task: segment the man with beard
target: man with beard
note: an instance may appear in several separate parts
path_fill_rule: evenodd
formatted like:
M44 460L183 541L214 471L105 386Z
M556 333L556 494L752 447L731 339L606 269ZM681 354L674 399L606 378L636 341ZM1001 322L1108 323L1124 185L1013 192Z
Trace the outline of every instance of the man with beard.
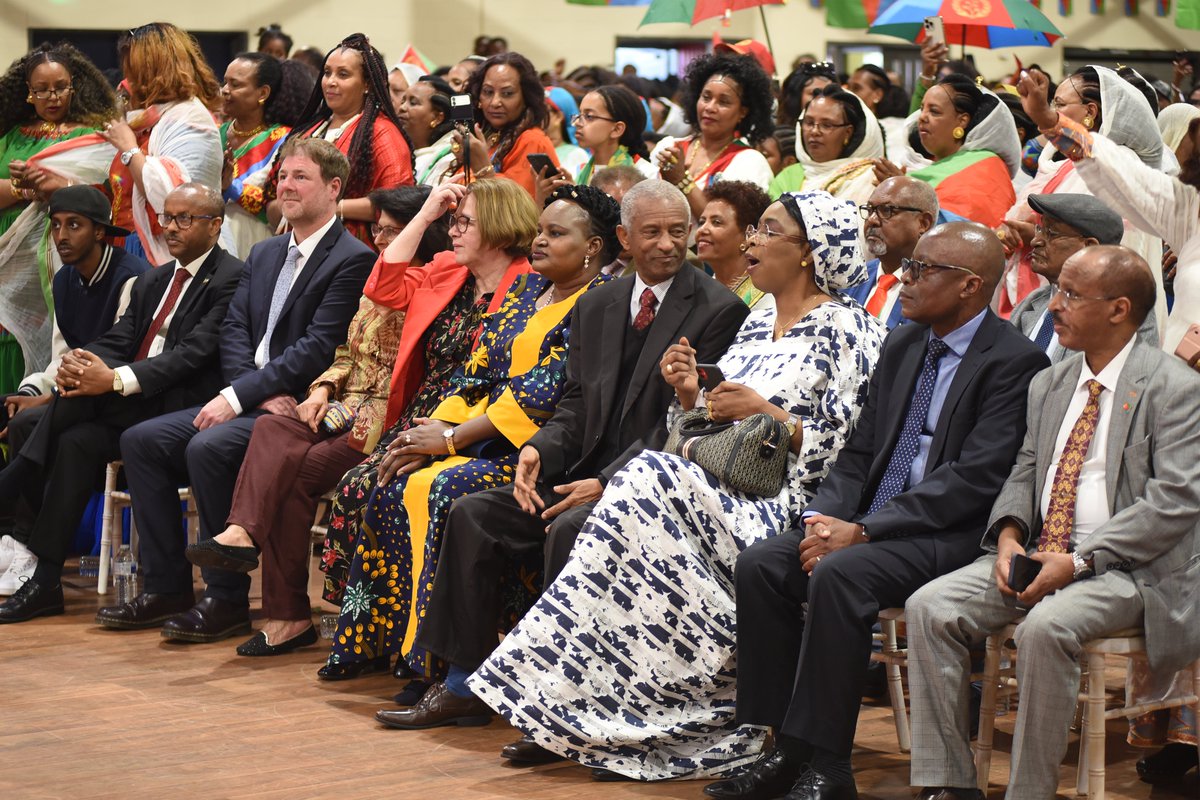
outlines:
M847 290L845 294L864 305L867 311L882 321L891 329L904 322L898 300L900 285L900 266L902 259L909 258L921 236L936 224L939 210L936 193L927 183L905 176L896 176L880 182L868 201L859 208L864 221L864 237L867 251L875 258L867 264L868 280Z

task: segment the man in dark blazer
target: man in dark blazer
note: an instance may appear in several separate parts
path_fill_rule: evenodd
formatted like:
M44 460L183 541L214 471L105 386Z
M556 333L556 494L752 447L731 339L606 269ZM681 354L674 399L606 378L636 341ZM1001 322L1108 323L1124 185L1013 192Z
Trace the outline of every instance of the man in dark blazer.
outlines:
M1181 360L1144 341L1138 333L1144 318L1153 316L1156 287L1149 266L1136 252L1120 246L1092 246L1070 257L1056 278L1057 291L1048 301L1059 340L1074 354L1035 378L1029 389L1028 430L1018 458L993 507L983 545L987 553L974 562L923 587L907 601L912 729L912 783L923 788L919 800L981 800L961 703L970 680L969 648L1024 615L1016 633L1020 693L1007 794L1009 798L1054 798L1078 698L1081 650L1086 642L1129 628L1143 628L1148 661L1159 686L1200 656L1200 559L1200 405L1200 377ZM1042 565L1036 579L1018 594L1008 583L1013 555L1025 555Z
M902 606L914 589L976 558L990 506L1014 460L1024 432L1026 393L1031 378L1049 362L1033 343L987 309L1004 264L1003 248L993 232L975 223L954 221L925 233L904 267L900 300L909 323L890 332L871 382L868 399L854 431L805 514L805 530L793 530L750 547L739 556L735 571L738 633L738 722L774 727L777 745L740 777L711 783L704 792L716 798L760 798L786 796L791 800L843 800L857 797L849 762L871 646L871 630L881 608Z
M376 254L345 230L335 213L350 166L343 155L322 139L294 139L281 148L278 195L293 232L261 242L252 249L224 323L219 349L226 386L202 407L193 407L134 426L121 437L121 448L141 544L144 593L129 604L100 610L97 620L108 627L143 627L158 624L166 615L191 608L165 621L164 637L205 643L249 631L248 575L208 568L203 573L208 586L203 600L191 607L192 569L184 554L185 544L177 486L191 483L199 515L201 540L220 550L210 539L224 529L239 468L257 417L266 413L295 414L296 400L332 361L337 347L344 342Z
M514 484L461 498L451 507L429 608L416 644L452 663L450 678L426 694L446 701L417 706L410 712L380 711L380 720L397 727L429 727L451 723L462 716L491 715L491 710L467 691L461 681L495 649L500 608L498 590L514 556L536 557L544 552L545 582L550 583L563 566L578 533L608 480L644 448L660 448L666 439L665 414L675 393L661 375L660 362L665 351L682 339L690 342L700 363L713 363L724 353L749 310L734 294L684 261L691 217L685 197L672 185L659 181L644 181L624 195L618 237L631 256L636 272L586 293L575 306L564 394L553 417L521 449ZM515 759L528 762L544 757L535 744L521 742Z
M140 275L133 284L129 306L112 328L88 346L67 352L57 375L57 394L48 405L30 409L13 419L13 424L32 428L19 436L24 443L12 465L0 477L4 486L19 481L29 504L39 511L28 545L37 560L33 575L4 606L0 606L0 622L14 622L63 611L60 575L76 526L108 462L120 458L119 439L122 432L137 423L198 402L221 386L218 352L220 329L244 265L217 245L225 206L219 193L199 184L184 184L168 194L161 217L167 245L176 261Z

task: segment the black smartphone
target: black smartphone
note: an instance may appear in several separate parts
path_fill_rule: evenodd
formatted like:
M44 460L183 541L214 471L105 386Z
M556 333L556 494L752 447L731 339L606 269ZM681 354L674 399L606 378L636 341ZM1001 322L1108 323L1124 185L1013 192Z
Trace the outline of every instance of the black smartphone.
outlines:
M726 379L717 364L697 364L697 370L700 386L707 391L711 391Z
M1025 591L1041 571L1043 563L1020 553L1012 555L1008 580L1009 587L1018 593Z
M463 126L468 129L474 122L474 109L470 94L460 94L451 96L450 109L450 119L452 123Z
M541 153L531 153L526 156L538 177L553 177L560 174L560 170L556 167L548 155ZM550 170L543 175L543 172L548 168Z

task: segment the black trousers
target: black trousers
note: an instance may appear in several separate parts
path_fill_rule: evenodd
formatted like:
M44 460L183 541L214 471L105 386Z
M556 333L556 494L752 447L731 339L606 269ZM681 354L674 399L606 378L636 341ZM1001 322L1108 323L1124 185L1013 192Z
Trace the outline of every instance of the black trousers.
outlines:
M454 502L447 519L439 561L425 619L417 633L415 645L463 669L474 671L498 645L498 622L501 611L500 584L515 555L544 552L545 585L549 585L562 571L581 528L593 509L594 502L575 507L555 517L546 533L547 523L538 516L527 514L517 503L511 485L469 495ZM562 498L548 487L538 483L539 493L548 508Z
M933 536L920 536L851 546L825 556L810 575L803 571L797 550L804 533L794 530L755 544L739 555L735 571L737 614L738 678L737 722L767 726L847 758L851 754L872 642L871 633L880 608L902 607L910 594L933 578L960 565L939 571Z

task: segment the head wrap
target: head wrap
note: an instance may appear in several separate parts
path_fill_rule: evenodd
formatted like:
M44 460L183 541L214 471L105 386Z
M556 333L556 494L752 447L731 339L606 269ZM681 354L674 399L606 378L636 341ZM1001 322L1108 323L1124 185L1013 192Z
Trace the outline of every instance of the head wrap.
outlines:
M422 67L406 62L400 62L392 66L390 71L400 71L409 85L411 86L418 82L420 78L428 74Z
M1200 118L1200 109L1187 103L1174 103L1161 110L1157 119L1164 145L1169 149L1173 151L1177 149L1184 139L1193 120Z
M820 289L827 293L839 292L867 280L867 272L859 240L859 213L855 204L835 198L825 191L784 193L779 200L787 211L803 228L809 242L814 268L814 279Z
M850 162L884 157L885 149L882 129L876 117L857 95L850 94L859 104L865 116L863 123L864 133L862 140L849 155L819 163L814 161L804 148L801 122L798 119L795 127L795 153L799 162L804 166L806 181L822 181Z
M572 121L579 112L578 106L573 96L565 89L561 87L553 87L547 91L547 97L564 116L564 122L569 143L575 145L577 144L574 125Z

